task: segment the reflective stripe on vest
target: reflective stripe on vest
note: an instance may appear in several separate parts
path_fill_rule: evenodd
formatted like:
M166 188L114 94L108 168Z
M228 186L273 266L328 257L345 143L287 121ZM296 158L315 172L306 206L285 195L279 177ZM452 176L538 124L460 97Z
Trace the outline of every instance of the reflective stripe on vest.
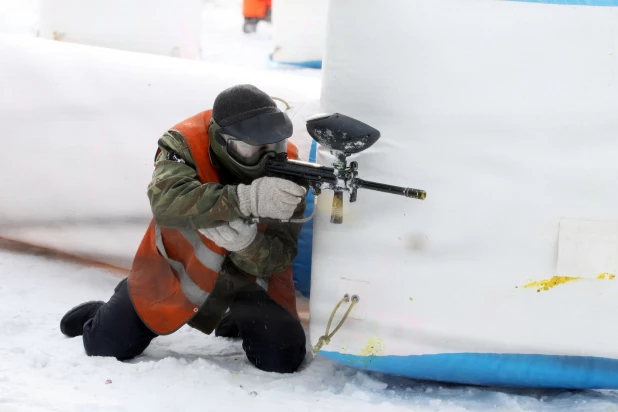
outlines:
M211 270L218 273L220 270L225 257L216 253L210 249L204 244L195 230L189 229L180 229L179 231L182 235L193 247L195 255L202 265Z
M263 288L267 293L269 288L268 285L268 280L262 277L256 277L256 281L255 279L256 284L262 288Z
M171 259L168 255L163 243L163 241L159 225L155 224L156 244L160 253L177 273L182 291L190 302L195 305L200 306L205 302L209 294L208 292L200 288L191 278L186 271L182 263L178 261ZM219 267L216 271L220 270L220 263Z
M160 253L178 274L181 288L189 301L195 305L201 306L206 300L209 294L208 292L202 289L191 279L182 263L169 257L164 246L160 228L158 224L155 224L156 245ZM195 255L201 264L213 271L219 272L225 257L214 252L204 245L197 234L195 230L186 230L178 230L188 242L193 246ZM267 292L269 288L267 279L260 277L255 277L255 283Z

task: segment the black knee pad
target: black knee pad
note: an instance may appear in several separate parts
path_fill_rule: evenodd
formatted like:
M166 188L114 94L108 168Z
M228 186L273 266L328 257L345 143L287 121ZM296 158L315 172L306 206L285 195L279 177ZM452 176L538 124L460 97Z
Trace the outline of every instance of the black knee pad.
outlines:
M129 278L124 278L123 280L118 283L114 290L114 293L118 293L119 289L124 286L127 285L128 279Z
M289 345L278 347L271 347L270 350L264 351L258 354L249 347L244 347L252 345L246 341L242 343L248 359L253 365L259 369L267 372L284 373L294 373L303 362L306 354L305 344L299 345Z

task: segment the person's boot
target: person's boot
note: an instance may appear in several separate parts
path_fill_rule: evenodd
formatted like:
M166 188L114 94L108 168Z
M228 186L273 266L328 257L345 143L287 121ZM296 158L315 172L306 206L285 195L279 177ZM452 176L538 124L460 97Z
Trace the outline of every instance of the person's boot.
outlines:
M215 329L215 336L219 337L232 338L238 338L240 334L239 329L236 322L232 318L228 311L223 317Z
M83 334L83 327L86 322L94 317L99 308L105 303L102 301L90 301L81 304L68 311L63 317L60 322L60 329L63 334L69 337L75 337Z

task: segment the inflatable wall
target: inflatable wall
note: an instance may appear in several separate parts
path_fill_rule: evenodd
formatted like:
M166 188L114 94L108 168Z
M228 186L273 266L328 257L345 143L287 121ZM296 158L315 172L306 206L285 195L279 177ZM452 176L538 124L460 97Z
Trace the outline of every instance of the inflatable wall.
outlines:
M416 378L489 385L582 388L618 388L618 331L613 314L618 310L618 164L618 10L616 1L542 2L431 0L397 0L386 5L368 1L339 0L331 2L322 88L322 110L351 115L381 130L382 137L372 148L355 156L361 178L427 190L425 202L361 189L355 204L345 200L343 225L330 224L332 193L319 196L315 225L311 298L311 339L316 344L338 302L346 294L361 297L340 330L319 353L350 366ZM330 164L333 157L322 148L318 153L318 163ZM351 303L344 303L335 317L332 330Z
M328 4L328 0L273 0L273 23L274 49L271 58L274 62L314 68L321 68L324 50Z
M40 11L40 0L20 0L19 2L11 0L0 0L0 32L34 36L37 34L37 29Z
M4 127L4 158L0 165L3 177L0 181L0 236L56 249L122 267L128 268L151 217L146 191L153 169L153 162L158 138L170 127L189 116L209 108L220 91L235 84L252 83L273 95L289 100L296 133L292 139L299 148L301 158L308 159L311 141L304 128L304 117L317 108L306 102L317 101L319 94L319 80L278 73L99 48L31 38L19 38L0 35L0 53L4 58L0 71L0 118Z
M85 2L78 0L43 0L41 4L40 26L39 37L126 50L194 59L200 59L202 15L202 0L185 0L181 1L165 0L150 1L146 0L92 0Z

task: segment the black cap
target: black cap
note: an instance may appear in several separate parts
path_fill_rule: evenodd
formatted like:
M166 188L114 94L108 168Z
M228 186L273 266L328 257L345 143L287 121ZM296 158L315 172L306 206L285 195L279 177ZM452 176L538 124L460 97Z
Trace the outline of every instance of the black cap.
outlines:
M291 136L293 132L293 125L286 113L280 111L273 99L253 85L237 85L220 93L215 100L213 107L213 119L220 127L218 133L230 135L242 141L255 146L267 144L276 143Z
M244 84L234 86L223 91L216 97L212 110L214 120L222 127L226 127L263 114L278 113L280 112L274 100L265 93L252 85Z

